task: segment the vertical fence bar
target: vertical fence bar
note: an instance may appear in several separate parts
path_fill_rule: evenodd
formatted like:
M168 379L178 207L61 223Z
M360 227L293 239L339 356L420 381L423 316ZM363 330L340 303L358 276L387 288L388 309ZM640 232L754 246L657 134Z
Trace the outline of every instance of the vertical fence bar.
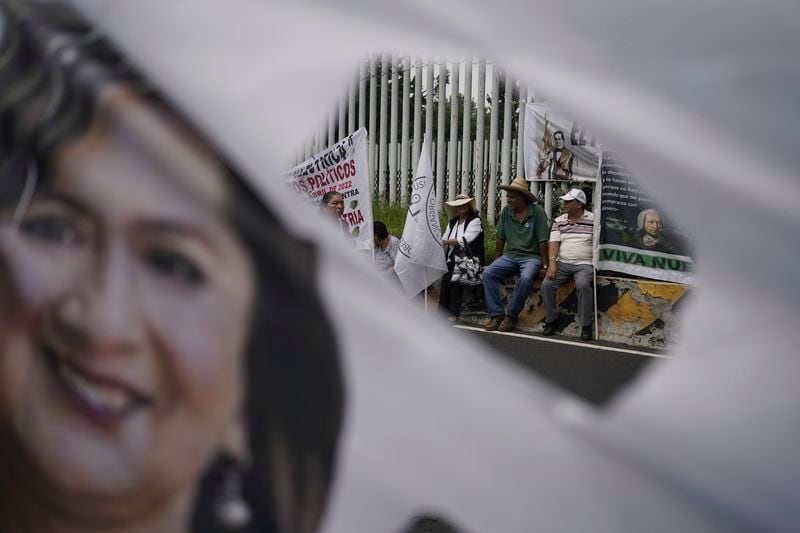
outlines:
M431 158L434 154L432 147L435 140L433 137L434 101L434 62L433 58L427 58L425 67L426 73L426 86L425 84L426 96L425 123L425 136L430 144L431 148ZM420 152L421 148L416 152Z
M422 124L422 86L423 82L422 73L422 60L419 55L415 57L414 80L414 104L413 121L414 125L413 132L413 143L411 151L411 163L412 175L416 175L422 140L421 138Z
M390 64L390 106L389 145L389 202L396 205L397 199L397 163L398 111L398 96L400 92L398 85L398 76L399 70L396 56L392 54Z
M445 126L446 98L447 62L439 59L438 77L439 81L439 90L437 126L436 187L436 193L437 209L442 210L444 192L445 176Z
M338 134L334 142L337 142L346 136L347 126L347 120L348 102L353 91L353 83L351 79L347 92L343 92L339 104L338 130Z
M329 147L335 143L336 135L337 110L338 104L331 107L328 117L327 140L325 147Z
M465 61L464 72L464 86L463 90L464 98L462 141L462 149L461 178L460 190L464 194L470 194L469 187L471 152L471 143L472 81L472 56L468 56Z
M373 53L371 56L369 80L369 151L368 155L369 161L370 182L372 197L374 198L376 187L375 188L376 176L376 156L377 124L377 119L378 63L377 54Z
M350 79L350 87L347 110L348 112L346 132L342 137L351 133L355 132L357 128L356 123L356 105L357 91L360 83L357 70Z
M400 200L402 205L407 205L408 196L409 162L409 144L410 126L409 122L410 104L409 100L410 94L410 79L411 65L409 58L406 54L402 61L403 76L402 89L401 144L400 155Z
M435 139L430 143L430 149L429 147L430 152L431 162L431 168L432 170L436 168L436 157L437 143Z
M518 111L517 136L516 177L520 177L525 178L524 160L525 118L526 112L525 112L528 90L527 85L520 81L519 107Z
M450 101L450 144L448 150L448 168L447 172L448 180L448 199L455 198L457 187L458 148L459 104L459 73L460 61L453 62Z
M314 153L317 153L323 150L324 146L323 144L327 131L327 125L323 123L318 129L316 139Z
M553 183L554 182L550 181L545 182L544 205L544 209L548 217L552 220L553 202Z
M510 175L510 179L517 177L516 173L517 163L517 145L518 147L517 139L513 136L513 132L512 130L511 149L511 156ZM516 116L513 111L513 104L512 107L512 115ZM512 129L513 131L513 124Z
M366 92L367 88L366 83L366 57L359 62L358 82L359 80L358 89L358 128L366 127L366 120L367 116L366 112L367 108L367 97Z
M511 168L512 121L513 121L512 109L513 89L513 80L507 71L505 71L504 79L505 87L504 102L502 150L501 160L502 164L502 183L505 185L509 184L511 180L510 172ZM504 200L501 205L506 205ZM505 195L502 199L505 200Z
M484 171L484 144L486 84L486 62L485 58L480 58L478 65L478 81L476 105L477 121L475 160L475 177L474 181L476 205L479 211L483 212L483 193Z
M387 164L387 130L389 126L388 107L388 79L390 55L385 53L382 54L381 71L380 107L379 116L379 151L378 158L379 162L378 175L378 200L384 203L387 199L386 194L387 178L386 174Z
M497 144L499 123L499 76L497 65L492 63L492 93L490 124L489 155L489 180L487 196L487 214L490 221L494 223L496 219L497 178L498 160Z
M460 156L463 152L462 153L463 147L463 143L459 140L457 143L456 152L457 158L456 156L457 163L455 175L457 176L461 176L465 171L463 167L463 160ZM456 186L457 190L459 190L461 186L461 183L457 181Z

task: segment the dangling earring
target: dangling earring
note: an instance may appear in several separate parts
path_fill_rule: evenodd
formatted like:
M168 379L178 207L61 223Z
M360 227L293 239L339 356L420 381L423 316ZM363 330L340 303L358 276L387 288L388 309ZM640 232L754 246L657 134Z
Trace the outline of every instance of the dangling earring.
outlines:
M218 520L226 529L237 530L246 526L250 523L252 516L252 511L242 495L242 464L234 462L226 468L223 476L222 485L218 499L215 506L215 512Z

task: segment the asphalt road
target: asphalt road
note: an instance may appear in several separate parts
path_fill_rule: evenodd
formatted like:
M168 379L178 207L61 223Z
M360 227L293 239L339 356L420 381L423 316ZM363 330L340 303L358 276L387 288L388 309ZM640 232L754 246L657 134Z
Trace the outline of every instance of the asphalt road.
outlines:
M555 336L545 338L540 335L492 333L468 326L456 326L466 334L474 336L527 369L595 405L601 405L607 402L626 384L632 380L650 364L659 364L659 359L666 356L661 352L596 342L587 342Z

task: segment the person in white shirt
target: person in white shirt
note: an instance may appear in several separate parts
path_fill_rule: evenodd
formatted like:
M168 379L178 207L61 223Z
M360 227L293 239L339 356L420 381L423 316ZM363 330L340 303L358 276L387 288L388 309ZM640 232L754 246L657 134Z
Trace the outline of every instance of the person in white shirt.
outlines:
M593 304L593 277L592 254L594 215L585 209L586 195L582 190L574 188L561 197L565 213L555 219L552 225L548 247L549 267L541 288L541 292L546 314L546 322L543 334L549 336L555 333L559 315L555 299L556 289L571 279L575 279L578 307L578 317L582 327L581 336L582 340L592 340Z
M475 209L474 199L464 194L458 194L456 198L444 204L445 210L450 218L442 237L442 242L445 247L448 271L442 278L439 300L439 308L448 313L448 320L454 322L458 320L463 294L463 286L450 283L456 258L466 254L464 247L465 239L471 254L478 258L482 266L485 260L484 234L481 220Z
M400 240L395 236L390 234L384 222L380 221L373 221L373 238L375 254L375 258L374 263L379 272L386 275L390 275L394 278L396 278L394 267L397 254L400 244Z

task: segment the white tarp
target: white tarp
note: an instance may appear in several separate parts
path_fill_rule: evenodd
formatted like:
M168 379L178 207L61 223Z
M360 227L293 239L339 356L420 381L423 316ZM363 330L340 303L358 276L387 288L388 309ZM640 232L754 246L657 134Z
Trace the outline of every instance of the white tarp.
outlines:
M442 276L447 269L443 247L441 241L441 231L436 203L435 182L431 168L428 140L424 140L419 160L417 173L412 185L411 196L399 249L395 265L395 271L408 297L414 297Z
M327 532L400 531L421 509L445 515L468 531L793 531L800 520L800 400L797 314L800 300L800 233L797 135L800 7L796 1L680 0L645 2L618 0L399 2L379 5L367 0L264 2L74 0L247 172L271 208L324 250L319 284L337 328L350 398L334 493L324 526ZM682 315L682 339L672 358L641 379L605 413L588 412L485 352L482 347L388 293L350 251L336 248L332 231L320 227L282 183L280 165L328 111L366 50L390 48L444 58L475 54L491 57L581 119L615 151L679 219L702 253L695 298Z

